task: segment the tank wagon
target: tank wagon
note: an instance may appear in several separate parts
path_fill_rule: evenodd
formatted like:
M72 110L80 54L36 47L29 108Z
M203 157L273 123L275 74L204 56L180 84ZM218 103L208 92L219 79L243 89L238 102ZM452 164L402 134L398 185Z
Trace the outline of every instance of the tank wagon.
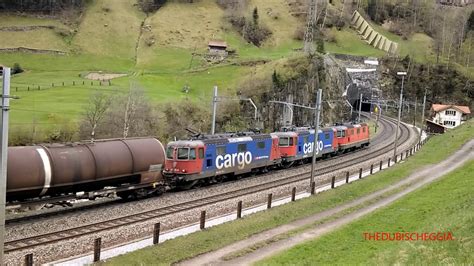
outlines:
M131 138L129 139L119 139L103 140L92 143L76 143L68 145L45 145L18 147L9 147L8 152L7 181L7 201L21 201L27 199L42 197L49 197L84 192L93 192L89 197L99 195L101 190L108 187L113 187L112 191L123 197L136 194L142 194L159 193L164 191L164 185L161 169L164 163L165 151L161 142L154 138ZM110 193L110 189L105 190Z

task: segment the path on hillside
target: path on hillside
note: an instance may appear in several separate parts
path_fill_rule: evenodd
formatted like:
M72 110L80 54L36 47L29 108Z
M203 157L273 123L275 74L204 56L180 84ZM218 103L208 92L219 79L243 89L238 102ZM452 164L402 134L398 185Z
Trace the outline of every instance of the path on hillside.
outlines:
M378 209L386 206L415 190L438 179L444 175L452 171L461 166L466 162L474 159L474 139L472 139L459 150L445 160L435 165L430 165L393 185L360 198L356 200L297 221L268 230L222 248L196 257L186 261L181 262L180 265L220 265L224 264L241 265L248 265L262 259L270 256L308 240L310 240L330 232L354 221ZM232 260L225 261L224 258L235 252L249 248L257 243L261 243L279 235L283 234L306 225L310 225L316 222L366 202L374 200L388 192L403 187L407 187L401 191L355 211L329 222L324 223L315 228L314 227L294 236L266 245L252 252Z

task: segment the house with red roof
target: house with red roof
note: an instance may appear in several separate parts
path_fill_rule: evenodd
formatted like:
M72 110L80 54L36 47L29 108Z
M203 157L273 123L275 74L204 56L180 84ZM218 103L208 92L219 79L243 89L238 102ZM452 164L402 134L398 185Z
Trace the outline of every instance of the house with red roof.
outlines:
M432 122L436 123L443 126L447 128L453 128L458 126L465 122L469 117L471 113L470 108L467 106L452 105L438 104L433 104L431 108L432 118Z

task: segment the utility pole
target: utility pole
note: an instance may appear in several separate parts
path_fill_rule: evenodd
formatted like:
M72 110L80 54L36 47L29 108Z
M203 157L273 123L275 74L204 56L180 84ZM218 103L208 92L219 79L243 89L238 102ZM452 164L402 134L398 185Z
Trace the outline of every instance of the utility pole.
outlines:
M211 135L214 135L215 133L216 116L217 104L217 93L218 87L216 86L214 86L213 99L212 103L213 105L212 122L211 131Z
M2 103L1 107L2 111L1 118L1 136L0 147L1 151L0 166L0 227L0 264L4 264L4 253L5 231L5 207L6 201L7 169L8 135L8 125L9 121L8 118L10 91L10 68L4 67L3 70L3 88L1 97Z
M235 101L246 101L250 102L250 103L254 109L254 118L256 125L259 121L258 114L258 109L256 105L252 99L250 98L246 98L241 96L239 97L230 97L222 96L218 97L217 90L217 86L214 86L214 90L212 103L213 103L212 107L213 107L212 117L211 134L214 135L215 133L216 116L217 110L217 103L220 101L230 100Z
M359 104L358 119L359 124L361 121L361 115L362 101L363 95L362 93L360 95Z
M319 123L320 117L321 103L322 89L318 89L317 94L316 100L315 121L315 134L313 144L313 154L311 167L310 180L310 188L314 180L314 169L316 161L316 155L317 155L316 151L318 147L318 139ZM313 81L313 87L314 85L314 79Z
M397 72L397 75L402 76L402 81L400 95L399 104L398 117L396 131L394 145L394 161L396 162L397 151L398 139L398 133L400 125L401 115L403 96L404 77L405 77L407 73L405 72Z
M307 23L304 38L304 45L303 49L305 53L309 54L313 54L314 53L314 49L313 42L314 36L313 32L314 30L314 26L316 22L316 13L317 15L316 8L316 0L308 0L308 4Z
M350 119L352 122L353 108L353 107L351 103L346 99L345 102L346 103L349 105L350 109Z
M413 127L416 127L416 122L417 106L417 97L415 97L414 109L414 113L413 118L414 118L413 123Z
M381 115L382 109L380 105L379 104L375 104L375 108L374 108L376 115L375 132L376 134L378 127L378 123Z
M427 90L425 87L425 91L423 99L422 116L422 120L420 129L419 142L421 142L421 139L425 122L425 108L426 100Z

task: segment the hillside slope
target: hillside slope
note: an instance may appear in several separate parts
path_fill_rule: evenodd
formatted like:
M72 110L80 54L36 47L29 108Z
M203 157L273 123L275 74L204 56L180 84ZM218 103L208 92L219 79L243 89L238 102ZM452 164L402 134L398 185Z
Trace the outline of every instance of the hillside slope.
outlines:
M258 9L259 23L269 28L273 34L259 47L247 42L230 23L226 18L227 12L213 0L201 0L190 3L183 1L170 1L154 13L146 14L139 9L137 0L94 0L86 7L81 17L67 21L46 16L0 13L0 66L19 63L26 72L13 76L12 89L22 100L12 101L12 122L14 126L31 131L32 127L48 130L70 121L74 124L81 116L89 96L96 91L104 91L111 94L126 93L133 83L143 89L149 99L158 104L185 99L208 106L214 84L218 86L220 95L234 95L243 81L250 80L262 67L272 72L276 62L290 58L301 56L302 41L295 40L295 31L305 25L304 15L295 18L292 4L299 1L279 0L249 0L241 15L251 19L254 8ZM325 52L367 56L383 57L384 53L368 45L347 24L341 31L334 28L326 31ZM418 33L405 40L374 24L380 31L401 44L401 56L407 55L421 62L434 62L433 41L427 35ZM213 39L223 39L236 54L219 63L206 61L207 43ZM112 80L110 87L104 87L85 78L88 72L123 73L127 76ZM38 50L31 52L6 52L1 50L22 47ZM335 5L330 7L333 14L341 6L338 0L334 0ZM182 92L185 86L190 88L188 93ZM464 72L472 75L473 71L468 69Z
M136 8L136 1L130 0L102 0L100 1L94 1L87 9L78 28L78 32L73 39L73 45L77 45L82 53L88 53L96 55L116 57L130 59L134 60L136 43L140 33L141 23L145 15Z

